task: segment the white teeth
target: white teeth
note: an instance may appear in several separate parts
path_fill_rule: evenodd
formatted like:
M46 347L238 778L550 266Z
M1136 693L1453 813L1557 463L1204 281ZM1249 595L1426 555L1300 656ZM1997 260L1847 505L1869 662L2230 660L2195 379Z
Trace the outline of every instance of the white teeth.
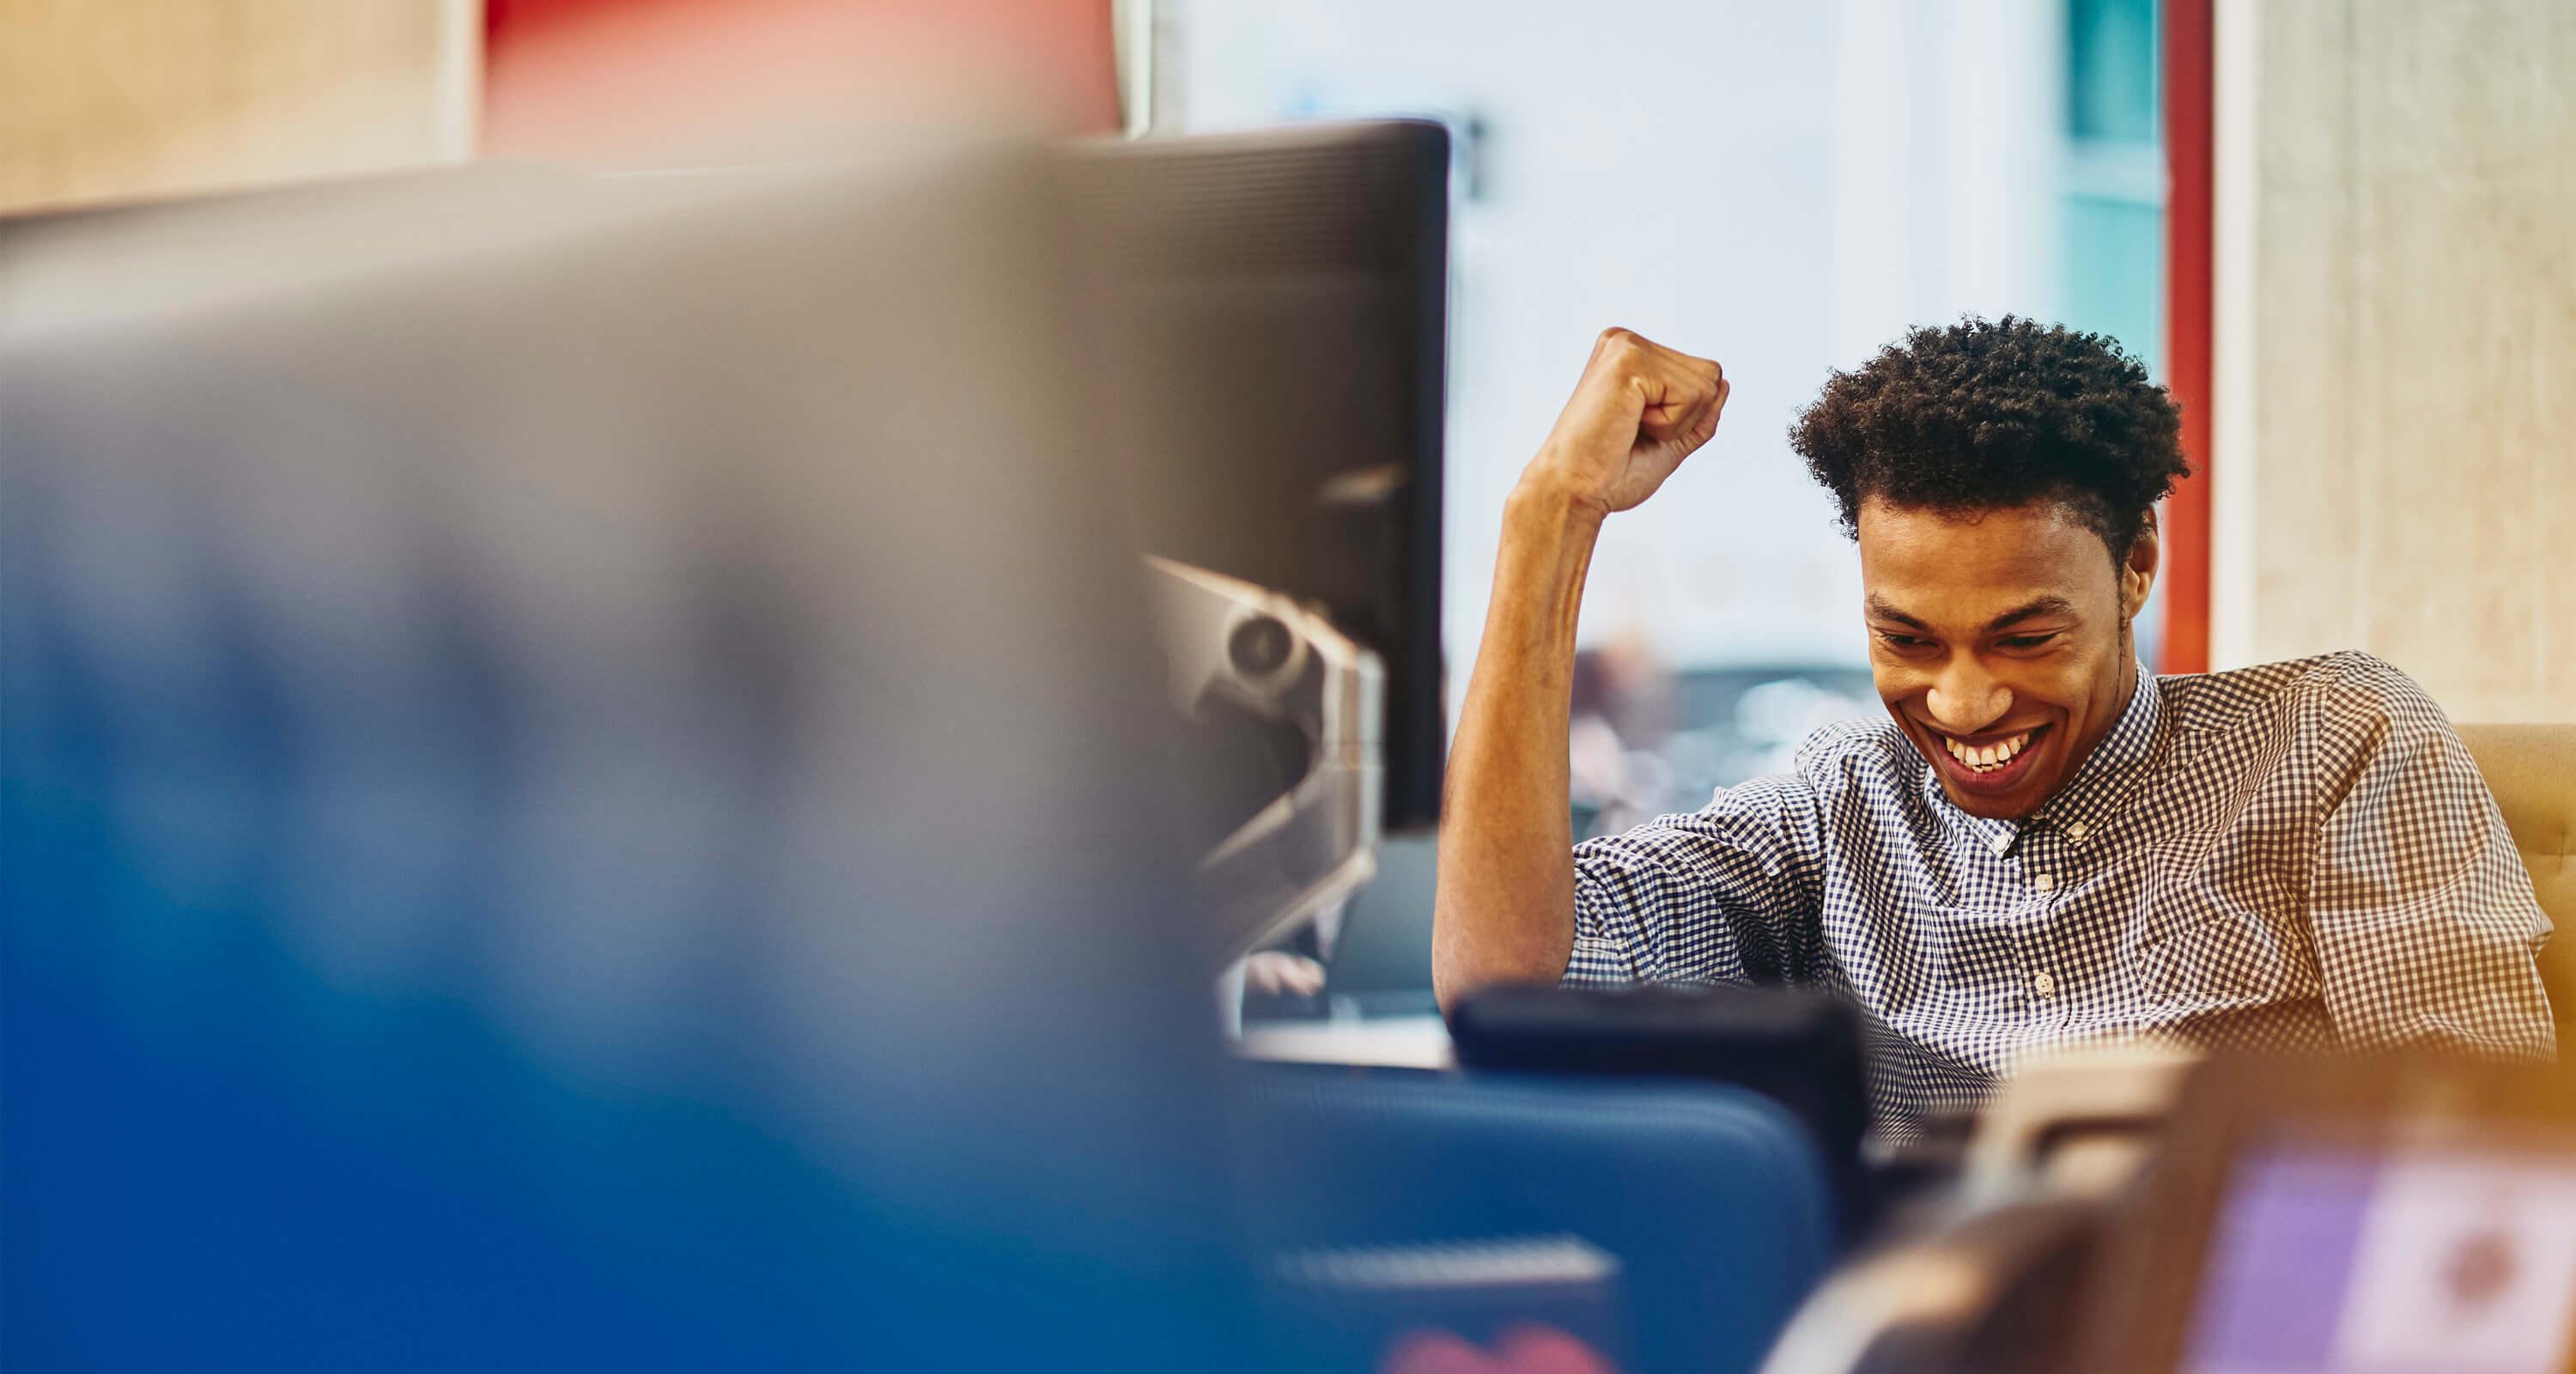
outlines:
M1983 772L1999 767L2015 758L2028 743L2032 732L2025 731L1997 744L1971 747L1943 735L1943 742L1953 756Z

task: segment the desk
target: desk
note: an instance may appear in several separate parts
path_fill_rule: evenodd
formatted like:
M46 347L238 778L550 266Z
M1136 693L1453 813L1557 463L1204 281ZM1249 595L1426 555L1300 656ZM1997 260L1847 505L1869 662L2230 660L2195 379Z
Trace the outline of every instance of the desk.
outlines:
M1261 1061L1449 1071L1456 1066L1453 1048L1443 1021L1437 1014L1302 1022L1258 1023L1246 1028L1235 1049L1240 1057Z

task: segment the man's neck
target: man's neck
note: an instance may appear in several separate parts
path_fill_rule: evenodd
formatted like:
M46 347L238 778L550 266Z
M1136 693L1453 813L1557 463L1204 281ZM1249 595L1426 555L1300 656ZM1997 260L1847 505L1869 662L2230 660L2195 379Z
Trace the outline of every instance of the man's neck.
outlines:
M2117 694L2119 703L2104 720L2098 731L2071 761L2063 783L2042 805L2053 800L2082 775L2092 756L2117 729L2133 702L2139 688L2140 668L2124 634L2122 649L2122 687Z

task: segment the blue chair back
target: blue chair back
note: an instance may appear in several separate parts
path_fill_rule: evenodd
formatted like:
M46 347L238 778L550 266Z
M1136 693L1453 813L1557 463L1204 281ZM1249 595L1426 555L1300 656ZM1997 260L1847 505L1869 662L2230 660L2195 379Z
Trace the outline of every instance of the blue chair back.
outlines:
M1834 1259L1837 1235L1830 1173L1810 1136L1785 1108L1737 1087L1505 1074L1428 1075L1262 1065L1246 1070L1238 1132L1258 1240L1275 1249L1416 1245L1542 1235L1573 1235L1619 1259L1638 1368L1659 1371L1738 1371L1755 1369L1776 1334Z

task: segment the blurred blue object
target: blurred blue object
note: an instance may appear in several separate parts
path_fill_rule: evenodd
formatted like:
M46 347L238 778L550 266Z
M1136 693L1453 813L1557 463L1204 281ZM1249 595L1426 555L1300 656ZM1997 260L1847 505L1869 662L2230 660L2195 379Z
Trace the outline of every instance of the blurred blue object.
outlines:
M1786 1109L1748 1089L1512 1074L1419 1076L1260 1065L1245 1072L1238 1147L1254 1194L1253 1234L1281 1252L1357 1246L1422 1246L1536 1235L1573 1236L1615 1258L1623 1276L1638 1370L1749 1371L1830 1263L1839 1245L1829 1173L1813 1140Z
M1032 154L990 149L890 155L864 169L678 184L408 185L404 213L478 229L353 249L367 196L230 203L221 223L267 261L330 260L259 290L184 290L242 255L199 251L184 207L141 237L90 218L6 230L18 278L85 236L153 244L127 275L179 281L166 311L0 322L0 898L1 1363L12 1370L1213 1368L1247 1329L1220 1164L1209 1011L1169 830L1159 672L1094 436L1078 331L1062 307L1061 224Z

